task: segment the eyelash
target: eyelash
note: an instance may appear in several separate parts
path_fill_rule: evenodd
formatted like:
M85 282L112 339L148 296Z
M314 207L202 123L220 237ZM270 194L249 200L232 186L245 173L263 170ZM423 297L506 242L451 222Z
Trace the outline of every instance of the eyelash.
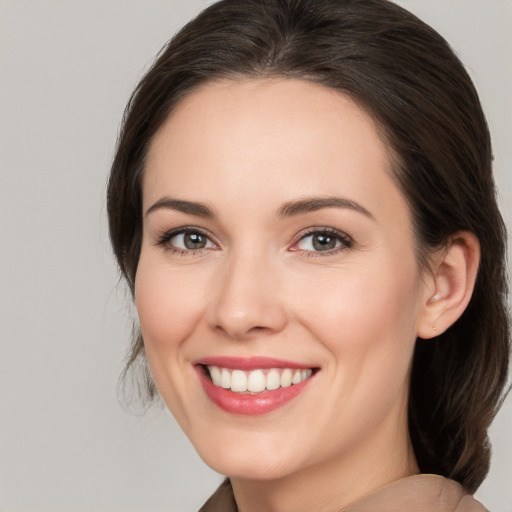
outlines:
M311 228L301 235L297 241L295 241L289 250L293 252L298 252L307 257L320 257L329 256L354 247L354 241L350 236L345 233L332 228L322 227L324 228ZM174 254L185 256L191 255L200 256L205 250L209 250L212 248L188 249L183 249L173 246L170 242L172 239L182 234L198 234L205 237L212 244L217 247L217 245L205 231L199 228L193 227L184 227L168 231L160 235L155 245L162 247ZM339 246L332 249L323 251L303 250L294 247L307 238L313 235L321 235L326 234L335 238L337 242L341 242Z
M208 250L211 248L191 249L182 249L174 246L169 242L174 238L182 234L198 234L203 236L211 243L217 246L211 239L211 237L206 232L199 228L193 227L184 227L164 232L160 237L159 235L156 245L164 248L174 254L182 256L194 255L195 256L200 256L204 250Z
M317 228L311 228L301 235L298 240L294 243L292 247L297 246L300 242L313 235L319 235L326 234L333 237L340 242L340 246L334 248L329 250L321 251L313 251L297 249L291 249L295 252L302 252L303 255L307 257L323 257L333 255L353 247L355 243L353 239L347 234L333 228L324 227L322 228L315 227Z

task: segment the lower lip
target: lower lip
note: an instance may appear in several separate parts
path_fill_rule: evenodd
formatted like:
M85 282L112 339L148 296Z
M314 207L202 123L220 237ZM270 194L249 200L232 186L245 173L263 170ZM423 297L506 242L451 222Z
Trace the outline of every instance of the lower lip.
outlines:
M289 402L303 391L310 381L311 377L300 383L292 385L288 387L256 393L236 393L230 390L216 386L206 375L202 366L198 366L197 369L203 389L210 400L221 409L228 413L241 415L254 416L266 414L283 406Z

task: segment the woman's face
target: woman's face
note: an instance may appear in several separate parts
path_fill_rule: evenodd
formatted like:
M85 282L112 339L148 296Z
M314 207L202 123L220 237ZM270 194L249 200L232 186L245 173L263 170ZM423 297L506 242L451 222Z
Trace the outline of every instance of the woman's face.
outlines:
M272 479L327 463L344 464L363 460L385 462L406 457L408 380L413 349L425 303L433 291L419 273L408 205L391 178L389 156L371 118L344 94L300 80L247 80L207 84L184 99L155 136L148 155L143 181L143 242L136 278L135 296L149 364L161 396L204 460L220 473L246 478Z

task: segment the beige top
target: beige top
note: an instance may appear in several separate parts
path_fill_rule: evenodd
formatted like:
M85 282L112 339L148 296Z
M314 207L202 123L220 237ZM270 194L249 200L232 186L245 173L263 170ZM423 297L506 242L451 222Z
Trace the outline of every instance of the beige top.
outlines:
M461 485L454 481L437 475L417 475L393 482L343 509L339 512L489 512L479 502L465 492ZM217 490L202 507L199 512L238 512L229 480L225 480Z

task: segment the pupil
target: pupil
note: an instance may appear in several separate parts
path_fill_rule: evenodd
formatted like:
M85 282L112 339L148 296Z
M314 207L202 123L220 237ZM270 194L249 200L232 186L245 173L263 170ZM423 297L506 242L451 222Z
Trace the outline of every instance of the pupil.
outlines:
M206 243L206 237L198 233L187 233L184 237L184 243L187 249L200 249L205 247Z
M328 235L319 234L314 236L313 241L313 245L315 250L322 251L330 250L335 248L336 244L336 238Z

